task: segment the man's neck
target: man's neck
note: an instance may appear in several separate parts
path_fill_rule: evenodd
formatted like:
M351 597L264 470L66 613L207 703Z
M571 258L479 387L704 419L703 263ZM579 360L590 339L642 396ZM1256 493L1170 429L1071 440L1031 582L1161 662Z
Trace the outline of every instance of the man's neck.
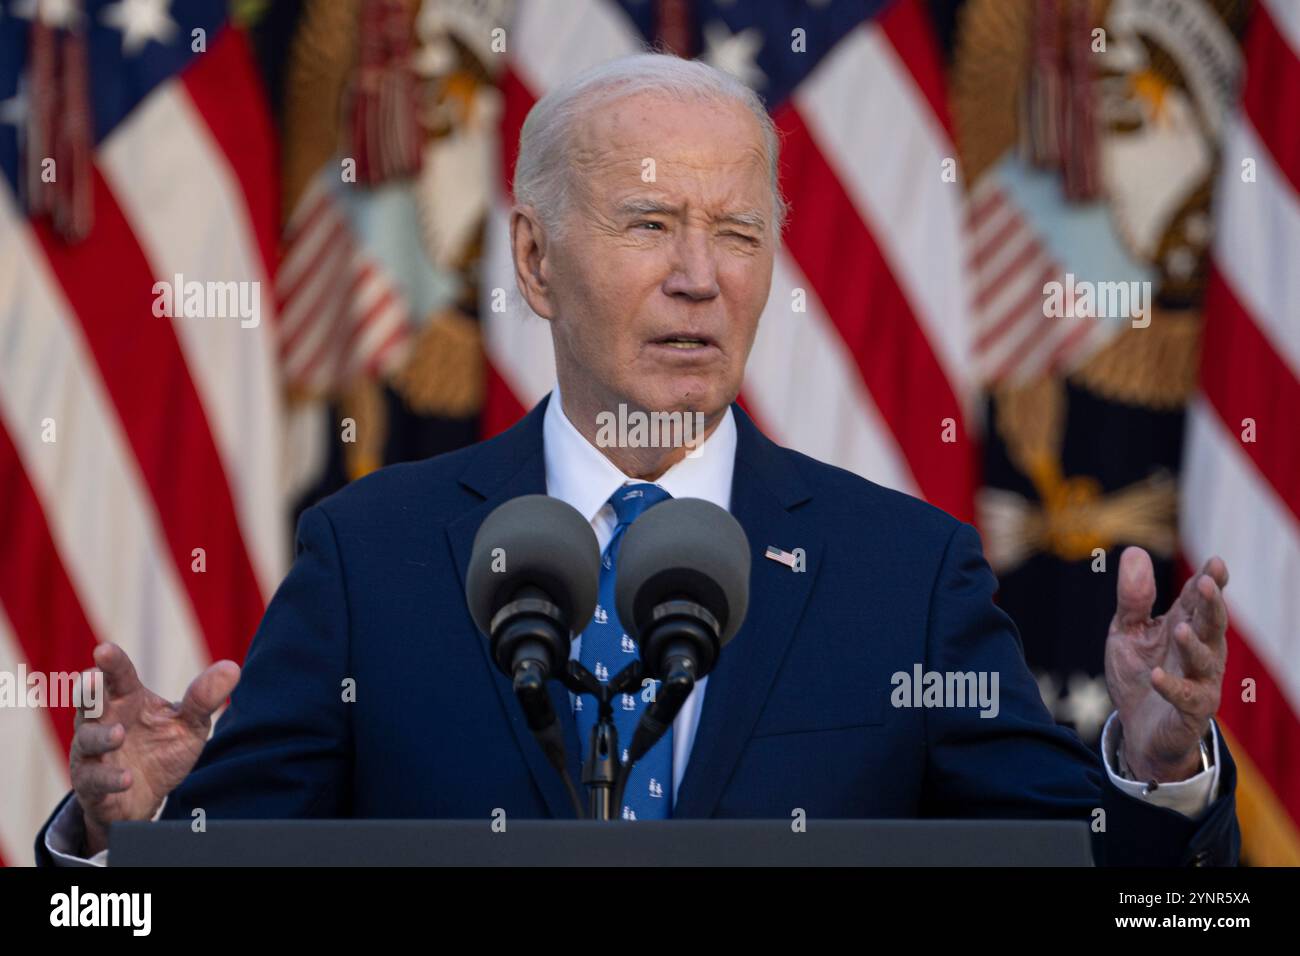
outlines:
M673 447L655 447L651 445L632 446L617 442L612 443L599 440L601 414L618 415L617 409L602 407L606 404L586 398L580 390L573 392L565 390L556 392L561 401L561 411L578 432L626 476L644 481L656 481L695 448L699 447L714 432L725 416L728 406L705 418L702 434L690 429L687 442ZM649 416L649 412L623 403L629 414L635 411ZM682 413L683 417L694 418L694 413Z

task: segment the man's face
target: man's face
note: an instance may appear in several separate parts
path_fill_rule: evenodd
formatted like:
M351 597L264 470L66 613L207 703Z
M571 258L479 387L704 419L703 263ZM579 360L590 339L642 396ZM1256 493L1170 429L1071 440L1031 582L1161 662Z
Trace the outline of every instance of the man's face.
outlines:
M592 111L574 132L570 205L564 235L550 238L540 264L547 288L544 316L551 321L559 375L567 406L572 393L583 410L614 411L619 403L648 411L721 412L739 393L746 360L770 289L775 239L773 201L761 128L751 113L740 104L682 103L653 94L637 94Z

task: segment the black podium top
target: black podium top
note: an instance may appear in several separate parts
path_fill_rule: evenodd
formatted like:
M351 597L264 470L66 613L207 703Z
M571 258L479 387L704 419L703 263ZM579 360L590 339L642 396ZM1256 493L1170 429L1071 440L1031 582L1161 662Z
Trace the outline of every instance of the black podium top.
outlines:
M1076 821L807 820L805 832L795 832L790 820L682 820L598 823L575 821L505 820L503 833L488 820L370 820L208 821L206 832L194 833L187 821L126 823L114 826L109 837L111 866L870 866L1092 866L1088 825Z

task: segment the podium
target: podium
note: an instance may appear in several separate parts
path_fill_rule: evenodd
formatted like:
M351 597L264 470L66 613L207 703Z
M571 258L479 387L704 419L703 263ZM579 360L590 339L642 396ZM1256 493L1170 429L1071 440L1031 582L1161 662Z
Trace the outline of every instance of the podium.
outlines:
M1093 866L1088 825L1077 821L941 820L806 820L803 833L794 831L791 820L680 820L625 822L506 820L501 833L485 818L481 820L208 820L205 832L194 833L186 821L124 823L111 827L109 861L112 866L442 866L447 867L628 866L697 867L708 866L769 867Z

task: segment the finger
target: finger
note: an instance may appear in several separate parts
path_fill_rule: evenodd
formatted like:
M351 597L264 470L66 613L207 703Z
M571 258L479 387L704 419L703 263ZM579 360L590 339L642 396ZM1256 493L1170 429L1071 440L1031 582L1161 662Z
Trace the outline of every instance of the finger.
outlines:
M1206 692L1197 682L1191 679L1171 674L1157 666L1151 673L1151 684L1162 697L1181 713L1199 720L1208 715L1211 709Z
M1180 652L1184 673L1194 677L1214 675L1217 671L1217 656L1197 634L1189 623L1183 622L1174 629L1174 641Z
M97 721L103 717L108 703L103 672L98 667L91 667L80 672L77 678L78 683L76 688L77 702L73 709L74 715L74 730L87 722Z
M104 755L120 748L126 738L125 727L120 724L105 725L100 723L88 723L78 728L74 736L74 743L82 756L95 757Z
M1201 639L1212 646L1221 642L1225 636L1228 620L1226 604L1220 587L1214 578L1208 574L1202 574L1196 579L1196 600L1192 616L1192 623Z
M1208 575L1213 579L1220 589L1226 588L1229 580L1229 575L1226 563L1222 558L1216 555L1206 561L1201 572Z
M81 765L79 769L78 778L75 782L75 789L80 796L95 801L129 789L132 781L130 770L95 763Z
M95 663L104 675L105 686L110 700L125 696L140 689L142 685L132 662L124 650L118 645L111 643L103 643L96 647L94 653Z
M1156 587L1151 557L1140 547L1130 546L1121 555L1118 574L1116 620L1122 627L1130 627L1147 623L1156 597Z
M206 728L212 715L231 694L240 677L240 669L232 660L222 660L210 665L191 682L180 704L180 713L183 719L199 728Z
M84 722L97 719L86 714L87 707L76 707L74 710L74 730L81 727ZM94 674L100 673L98 668L90 668L80 672L79 678L82 688L82 701L86 701L85 689Z
M1178 595L1170 609L1171 613L1178 612L1187 618L1191 617L1198 599L1196 585L1201 576L1200 574L1192 574L1183 582Z

